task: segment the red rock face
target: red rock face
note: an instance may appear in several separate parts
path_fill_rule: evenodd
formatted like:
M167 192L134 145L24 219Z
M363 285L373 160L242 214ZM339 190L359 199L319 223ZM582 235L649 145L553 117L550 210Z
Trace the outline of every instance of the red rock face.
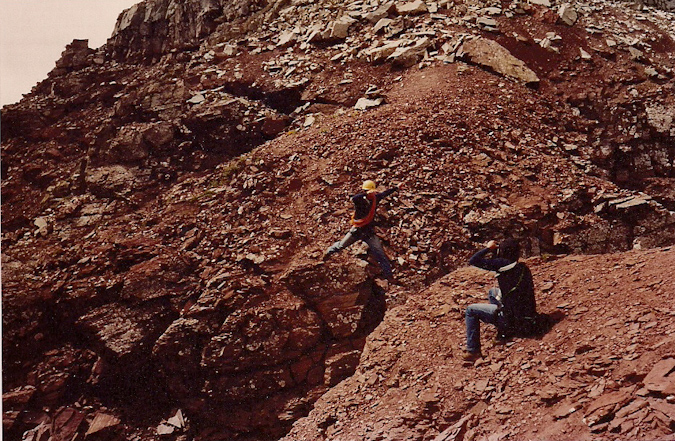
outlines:
M323 2L298 4L235 2L169 2L148 0L122 13L110 42L97 52L77 40L67 47L53 72L19 103L2 109L2 246L4 434L11 439L155 439L158 435L180 439L330 439L492 439L626 437L644 433L655 439L672 434L670 359L672 316L664 305L673 284L670 272L675 231L673 180L673 22L667 12L630 12L598 1L582 11L537 3L492 8L452 3L350 4L340 14ZM532 266L544 311L566 313L544 337L493 348L489 357L473 371L459 365L464 306L481 297L487 282L461 268L483 241L510 236L519 238ZM361 243L322 263L323 251L347 232L352 195L366 178L400 190L379 204L377 232L394 267L396 283L386 283Z

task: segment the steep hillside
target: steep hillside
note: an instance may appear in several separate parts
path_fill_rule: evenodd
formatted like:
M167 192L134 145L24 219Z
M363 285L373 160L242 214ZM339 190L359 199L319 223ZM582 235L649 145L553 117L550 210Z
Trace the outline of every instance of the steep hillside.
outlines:
M78 40L69 45L49 76L19 103L2 109L3 434L10 439L242 439L362 439L430 439L459 422L463 432L442 439L553 437L558 429L572 438L643 436L653 439L673 432L670 392L650 389L654 365L669 379L671 340L655 340L673 327L666 299L675 286L668 272L675 240L675 90L673 86L675 22L667 1L652 7L602 2L583 4L447 2L222 2L147 0L122 13L107 45L95 50ZM461 269L484 240L509 236L519 238L534 270L544 311L561 311L554 329L539 340L520 340L493 350L485 363L472 369L459 368L463 308L470 295L482 295L484 276ZM380 206L380 235L393 262L397 286L383 283L378 267L358 245L323 263L323 251L347 231L351 195L366 178L400 190ZM594 411L617 405L637 407L638 416L614 409L596 418ZM404 345L410 339L407 365L393 370ZM619 303L624 282L630 292L630 309ZM633 362L635 373L623 374L624 360ZM591 313L587 336L578 329ZM622 398L595 410L595 402ZM630 331L611 336L621 323ZM537 357L524 368L526 353ZM648 306L660 307L646 320ZM511 381L520 368L527 376ZM617 359L611 348L627 352ZM535 416L516 427L525 414Z
M462 362L460 345L464 334L463 315L466 304L485 301L484 295L493 282L491 274L469 267L459 269L398 306L388 310L383 322L369 337L357 372L322 397L308 417L300 421L284 440L398 440L431 439L441 441L468 439L515 440L636 440L672 440L675 421L674 379L675 355L675 313L667 300L675 286L675 279L668 268L675 259L675 249L671 248L596 256L567 256L529 259L538 291L538 309L550 316L551 330L536 338L514 339L504 345L493 341L496 334L491 326L482 332L484 358L470 366Z

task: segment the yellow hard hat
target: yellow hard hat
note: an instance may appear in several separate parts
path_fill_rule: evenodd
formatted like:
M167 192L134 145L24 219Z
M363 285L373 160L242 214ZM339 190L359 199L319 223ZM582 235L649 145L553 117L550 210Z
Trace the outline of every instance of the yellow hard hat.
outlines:
M370 180L365 180L362 186L363 191L364 190L371 191L375 191L376 189L376 184L374 181Z

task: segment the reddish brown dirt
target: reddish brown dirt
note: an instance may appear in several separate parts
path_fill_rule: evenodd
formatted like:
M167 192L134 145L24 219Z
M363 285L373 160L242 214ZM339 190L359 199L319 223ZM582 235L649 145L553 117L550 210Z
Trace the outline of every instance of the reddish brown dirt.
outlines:
M539 311L550 315L556 322L548 333L538 338L515 338L505 345L492 343L496 335L493 327L483 325L481 338L485 357L471 367L463 363L464 307L470 303L481 302L494 281L489 273L470 267L459 269L425 290L413 294L397 289L387 295L389 303L402 294L406 296L404 304L388 310L383 322L369 338L357 372L321 398L309 416L299 422L285 439L378 440L432 439L462 418L469 417L469 431L464 439L583 440L673 439L669 426L652 414L625 432L593 434L584 419L589 408L600 398L619 391L626 391L633 400L650 399L641 387L643 379L657 362L675 356L675 316L668 300L675 287L675 279L670 268L675 258L674 248L595 256L559 256L548 259L540 257L526 260L534 275Z

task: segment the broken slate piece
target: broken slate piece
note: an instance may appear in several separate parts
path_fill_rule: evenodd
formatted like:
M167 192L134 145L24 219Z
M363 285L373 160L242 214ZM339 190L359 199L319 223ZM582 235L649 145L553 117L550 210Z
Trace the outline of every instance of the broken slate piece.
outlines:
M645 378L644 383L646 388L651 391L660 393L671 394L675 393L675 358L670 358L668 359L659 361Z
M416 0L416 1L398 4L396 6L397 12L401 15L414 15L423 14L429 11L426 4L423 0Z
M373 28L373 33L377 33L386 27L394 21L388 18L381 18L376 24Z
M108 414L100 412L97 412L95 416L89 427L85 435L85 437L95 433L100 432L110 427L113 427L119 425L121 421L113 415Z
M480 17L476 19L476 23L479 27L490 30L493 30L497 28L497 22L495 19L488 17Z
M526 84L535 84L539 83L539 79L535 73L525 65L523 61L516 58L505 48L495 41L483 38L475 38L464 42L458 53L462 53L464 58L471 62L490 69L500 74L513 78Z
M181 410L179 409L174 416L170 418L167 422L172 425L176 427L181 429L185 427L185 421Z
M380 106L383 102L383 98L372 99L364 98L360 98L357 102L354 107L357 110L365 110L369 108L374 107Z
M339 19L334 22L331 27L330 34L330 38L345 39L348 35L348 31L350 26L357 21L348 15L344 15Z
M576 22L578 18L578 14L574 8L570 3L564 3L559 9L558 14L560 18L563 23L569 26L573 26Z
M199 104L205 101L205 98L203 94L199 93L200 94L195 95L187 101L188 103L193 104Z
M176 429L175 427L166 423L161 423L158 427L157 425L156 433L161 436L166 435L170 435L174 433Z

